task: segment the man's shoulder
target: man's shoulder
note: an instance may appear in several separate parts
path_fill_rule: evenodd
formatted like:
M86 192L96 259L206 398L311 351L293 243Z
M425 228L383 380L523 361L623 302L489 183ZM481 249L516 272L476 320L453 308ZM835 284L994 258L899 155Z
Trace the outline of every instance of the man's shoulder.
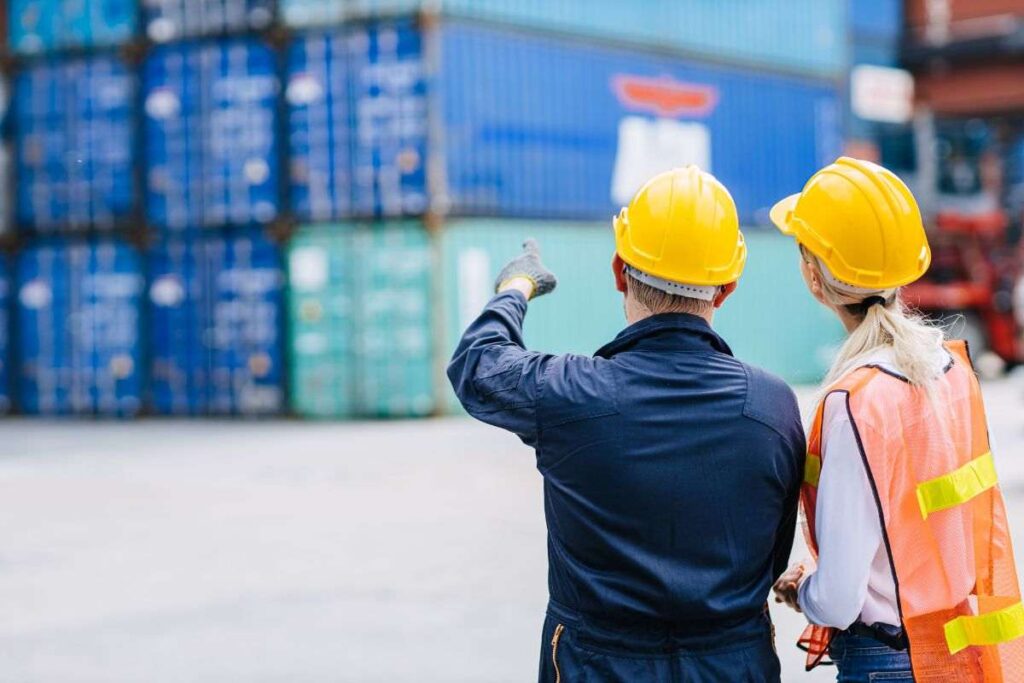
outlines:
M539 391L539 404L542 409L541 421L548 427L584 418L617 413L617 385L611 362L603 358L572 354L548 356Z
M743 414L747 417L761 423L786 436L790 436L795 430L802 431L800 412L796 396L791 387L778 376L760 367L746 363L740 362L746 376L747 388L744 404Z

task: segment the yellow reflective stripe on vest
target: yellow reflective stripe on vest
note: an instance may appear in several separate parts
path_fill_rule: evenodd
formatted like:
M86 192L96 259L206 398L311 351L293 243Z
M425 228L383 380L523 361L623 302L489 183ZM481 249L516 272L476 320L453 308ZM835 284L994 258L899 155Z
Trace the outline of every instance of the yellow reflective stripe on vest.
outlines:
M957 506L965 503L996 485L997 479L992 453L988 452L950 473L917 485L917 497L923 517L927 519L929 514Z
M817 487L820 479L821 467L822 465L820 456L814 454L808 453L805 460L804 477L804 482L810 486Z
M961 616L945 624L944 628L947 643L950 653L954 654L970 646L988 646L1008 642L1024 635L1024 606L1019 602L1005 608L979 616Z

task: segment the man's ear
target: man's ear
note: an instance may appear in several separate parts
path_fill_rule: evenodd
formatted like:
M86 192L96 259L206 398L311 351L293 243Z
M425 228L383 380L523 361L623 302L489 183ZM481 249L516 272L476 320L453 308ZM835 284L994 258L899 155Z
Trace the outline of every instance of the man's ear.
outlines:
M627 282L624 270L625 264L617 253L614 255L611 263L617 291L625 294L627 290Z
M730 295L735 292L738 286L738 281L721 286L713 301L714 308L719 308Z

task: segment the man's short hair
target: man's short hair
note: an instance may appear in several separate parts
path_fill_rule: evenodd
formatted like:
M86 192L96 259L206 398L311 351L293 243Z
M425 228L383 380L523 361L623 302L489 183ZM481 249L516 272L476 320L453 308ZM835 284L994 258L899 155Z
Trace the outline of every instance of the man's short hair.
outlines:
M709 312L713 306L713 302L669 293L644 283L627 274L628 280L628 289L636 300L653 314L672 313L687 313L697 315L703 315Z

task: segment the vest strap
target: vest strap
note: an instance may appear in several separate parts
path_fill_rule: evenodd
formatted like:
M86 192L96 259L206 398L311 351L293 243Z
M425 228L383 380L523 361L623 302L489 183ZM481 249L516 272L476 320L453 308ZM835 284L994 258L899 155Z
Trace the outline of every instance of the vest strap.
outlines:
M960 616L946 623L944 627L947 644L951 654L955 654L970 646L987 646L1001 644L1024 636L1024 606L1020 601L1008 607L979 616Z
M822 463L820 455L811 453L807 453L805 462L804 473L804 483L808 485L817 488L820 478Z
M927 519L930 514L964 504L999 483L998 482L991 450L950 473L924 482L917 486L916 493L923 518Z

